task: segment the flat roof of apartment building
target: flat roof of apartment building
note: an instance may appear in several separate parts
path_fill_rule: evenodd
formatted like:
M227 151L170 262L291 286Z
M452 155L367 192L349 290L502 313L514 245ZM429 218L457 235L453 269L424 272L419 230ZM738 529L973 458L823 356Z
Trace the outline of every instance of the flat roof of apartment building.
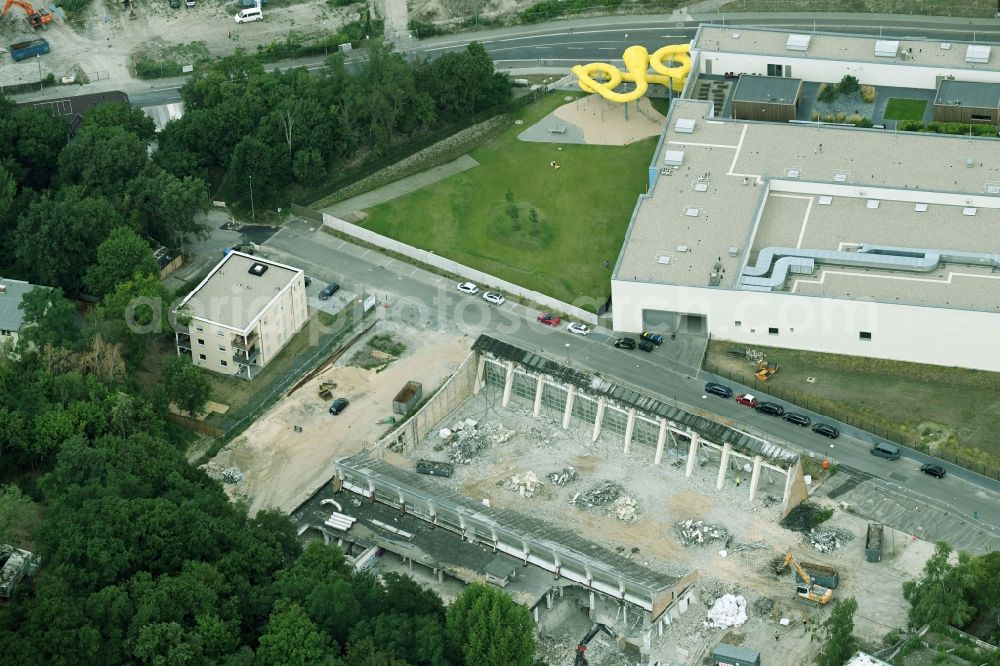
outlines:
M907 66L943 67L976 70L997 70L1000 66L1000 48L988 45L925 39L893 39L821 32L792 33L787 30L759 28L727 27L716 25L702 25L696 35L693 48L701 51L761 55L788 58L800 58L836 60L848 62L897 64Z
M231 250L209 274L179 305L194 317L240 331L246 330L277 296L284 289L300 274L302 270L262 258Z
M998 269L994 253L1000 245L1000 162L993 158L1000 146L995 139L858 129L851 127L749 122L708 117L710 102L680 99L674 103L654 164L661 170L654 188L638 204L615 273L615 279L693 286L749 288L742 276L766 248L785 248L774 256L816 256L813 274L790 274L786 280L768 290L995 311L1000 300L999 281L982 277ZM855 252L864 244L877 247L871 253L882 256L896 252L877 248L900 248L941 255L939 263L910 270L903 259L887 269L837 265L836 256L817 252Z

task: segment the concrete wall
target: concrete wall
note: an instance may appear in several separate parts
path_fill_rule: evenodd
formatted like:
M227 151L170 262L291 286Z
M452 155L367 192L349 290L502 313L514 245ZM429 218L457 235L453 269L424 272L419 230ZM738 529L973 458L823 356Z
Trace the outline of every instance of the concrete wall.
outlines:
M1000 338L1000 314L986 312L808 296L784 292L773 293L703 287L691 287L614 279L612 283L614 330L639 333L642 329L643 309L664 310L705 316L710 336L750 345L765 345L831 353L988 370L1000 372L1000 354L995 353L995 341ZM871 339L861 340L860 332L871 333Z
M1000 82L1000 71L980 70L917 65L910 61L886 58L886 62L854 62L847 60L824 59L805 57L787 57L768 55L725 53L700 49L699 72L706 73L707 62L711 61L711 71L716 74L731 71L744 74L767 75L767 65L773 64L791 68L791 72L784 75L816 82L836 82L846 75L856 76L861 84L930 89L937 89L937 76L951 76L966 81L989 82Z
M586 323L593 325L598 323L597 315L570 304L558 300L538 292L526 289L515 284L440 256L434 253L408 245L324 213L324 225L362 241L405 256L476 283L481 288L496 289L506 293L528 299L545 307L550 308ZM595 308L603 303L594 302Z
M406 446L411 446L428 434L433 427L457 408L472 393L477 373L477 353L471 352L444 385L410 418L379 441L379 447L401 439Z
M188 328L191 338L192 360L195 365L212 371L231 375L239 372L240 366L233 361L233 354L232 339L239 331L193 318Z

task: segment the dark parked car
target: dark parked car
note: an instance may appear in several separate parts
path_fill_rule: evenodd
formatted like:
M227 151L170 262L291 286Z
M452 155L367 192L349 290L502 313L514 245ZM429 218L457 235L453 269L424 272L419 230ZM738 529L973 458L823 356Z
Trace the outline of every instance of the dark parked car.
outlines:
M724 385L712 382L710 382L705 385L704 390L707 393L716 395L727 399L732 397L733 393L732 389Z
M339 398L333 401L329 409L329 413L333 415L339 415L349 404L349 400L345 398Z
M655 345L651 342L644 340L638 344L638 348L643 351L647 352L651 352L655 349Z
M802 427L809 426L811 423L811 419L806 415L795 413L786 413L783 417L784 420Z
M311 285L312 281L310 277L308 276L304 276L304 284L307 288Z
M169 0L169 4L171 8L176 9L180 8L180 0Z
M943 467L939 465L929 464L925 464L920 467L920 471L926 474L939 478L943 478L946 474L946 473Z
M834 426L824 423L816 423L812 428L813 432L817 433L832 439L839 437L839 430Z
M331 283L319 293L319 300L328 300L329 298L340 290L340 286L336 283Z
M632 350L636 348L636 341L632 338L625 338L619 338L615 340L614 345L616 348Z
M769 402L761 402L756 406L757 411L774 416L782 416L785 414L783 407L775 403Z
M658 346L662 344L664 340L663 336L659 334L648 332L642 332L640 336L640 340L647 341Z

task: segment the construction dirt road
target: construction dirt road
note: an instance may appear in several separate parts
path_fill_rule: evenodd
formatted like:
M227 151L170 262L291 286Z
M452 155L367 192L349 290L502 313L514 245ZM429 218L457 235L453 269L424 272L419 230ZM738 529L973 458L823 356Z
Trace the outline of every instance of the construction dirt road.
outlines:
M209 473L214 476L231 467L237 468L243 481L224 485L230 497L247 502L251 514L273 506L288 514L334 474L334 460L354 453L374 442L392 426L376 422L392 415L392 399L408 380L419 381L427 397L447 379L469 353L471 340L464 336L439 334L404 339L408 351L381 372L348 366L349 358L366 342L363 338L332 367L321 372L273 407L208 463ZM335 416L328 413L330 401L318 397L318 385L325 381L337 382L334 397L347 397L351 404L343 413ZM380 332L377 326L370 335Z

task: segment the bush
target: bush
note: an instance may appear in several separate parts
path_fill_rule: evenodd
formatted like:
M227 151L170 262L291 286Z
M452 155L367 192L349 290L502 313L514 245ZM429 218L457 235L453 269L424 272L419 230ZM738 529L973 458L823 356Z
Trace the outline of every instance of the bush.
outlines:
M811 120L815 122L820 120L820 115L818 111L813 110L810 115Z
M869 104L874 103L876 96L876 90L874 86L866 85L860 87L861 96L863 101Z
M924 125L921 121L913 120L902 120L897 125L897 130L902 131L908 131L915 132L924 130Z
M820 87L818 95L818 100L828 104L836 101L839 95L837 87L832 84L823 83Z
M841 80L837 86L839 93L843 95L850 95L859 91L860 87L858 79L851 75L845 75Z
M846 121L846 113L842 112L838 112L835 118L835 122L840 123L845 123Z
M408 23L408 28L417 39L423 39L441 35L448 34L448 30L429 21L417 19L411 19Z
M853 122L855 127L868 128L873 128L873 123L871 119L866 117L860 117L857 121Z

